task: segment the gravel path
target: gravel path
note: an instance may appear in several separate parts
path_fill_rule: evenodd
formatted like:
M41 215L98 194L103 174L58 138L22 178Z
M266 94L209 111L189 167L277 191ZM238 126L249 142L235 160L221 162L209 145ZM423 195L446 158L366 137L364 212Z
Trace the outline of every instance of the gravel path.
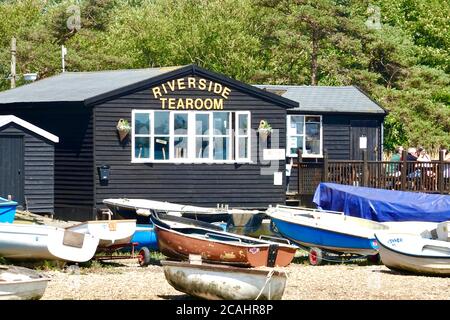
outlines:
M326 265L315 267L303 264L292 264L288 267L283 269L288 272L288 279L283 299L297 300L306 299L318 300L323 299L335 300L340 299L437 299L450 299L450 278L429 277L398 274L381 265L360 266L356 265ZM154 265L144 268L139 267L135 260L123 260L113 265L101 268L82 269L70 267L65 271L48 271L42 272L52 279L42 299L140 299L144 300L165 299L189 299L190 297L172 288L166 281L161 267Z

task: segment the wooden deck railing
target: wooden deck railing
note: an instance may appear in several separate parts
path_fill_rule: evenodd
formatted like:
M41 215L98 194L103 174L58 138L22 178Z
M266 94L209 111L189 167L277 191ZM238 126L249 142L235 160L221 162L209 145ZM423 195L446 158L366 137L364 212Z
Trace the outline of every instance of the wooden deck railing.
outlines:
M429 162L417 162L404 160L399 162L381 161L368 161L366 152L363 155L363 160L349 161L351 160L330 160L325 156L323 162L317 163L310 163L302 161L301 153L299 153L297 165L298 194L301 195L313 194L315 190L320 182L330 182L349 185L395 190L450 194L450 162L445 162L443 153L440 154L440 160L436 160ZM406 152L404 152L402 159L406 159Z

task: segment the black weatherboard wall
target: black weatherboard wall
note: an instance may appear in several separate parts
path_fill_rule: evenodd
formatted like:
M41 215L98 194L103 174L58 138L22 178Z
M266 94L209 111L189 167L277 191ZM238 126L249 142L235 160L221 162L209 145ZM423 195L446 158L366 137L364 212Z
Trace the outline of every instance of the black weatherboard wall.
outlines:
M13 114L31 123L60 137L60 142L54 146L54 176L46 176L47 180L51 178L54 185L54 204L56 216L61 219L75 219L84 220L92 218L93 202L93 170L93 144L92 109L78 104L62 103L37 104L32 106L28 104L20 104L0 108L0 114Z
M115 126L120 118L131 121L132 110L161 110L161 102L153 96L151 88L159 84L154 84L138 91L95 106L95 135L94 133L95 166L110 165L110 174L108 186L101 185L97 172L95 182L96 207L101 207L103 199L113 197L145 198L206 206L215 206L219 203L242 207L265 207L270 204L285 203L285 185L274 185L274 175L261 175L261 168L268 165L262 165L257 157L258 140L252 139L252 164L184 164L162 163L131 163L131 141L120 143ZM281 138L279 148L285 148L286 107L267 100L257 94L246 92L221 78L213 80L231 88L230 96L224 103L223 111L251 111L251 128L256 130L261 120L267 120L273 128L278 130ZM164 98L199 98L204 99L218 97L214 93L192 88L164 94ZM190 77L210 80L209 74L195 74L192 72L175 77L176 79ZM279 171L284 172L285 163L283 159L279 164Z
M45 138L15 124L10 124L0 128L0 156L1 160L0 173L0 196L5 197L11 194L14 200L22 207L37 213L54 213L54 143Z

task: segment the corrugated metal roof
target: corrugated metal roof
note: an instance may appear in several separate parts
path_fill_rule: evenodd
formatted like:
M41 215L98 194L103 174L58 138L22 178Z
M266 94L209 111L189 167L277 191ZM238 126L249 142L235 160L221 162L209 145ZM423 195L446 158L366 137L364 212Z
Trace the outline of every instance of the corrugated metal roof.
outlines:
M19 103L66 102L83 102L87 100L98 96L160 75L182 67L178 66L176 67L154 68L130 70L98 71L99 72L67 72L41 80L9 90L0 93L0 104Z
M350 113L361 113L384 114L387 112L355 86L302 86L280 85L254 85L257 87L281 95L281 96L295 101L299 103L299 107L290 110L306 112L314 112L321 113L325 112Z

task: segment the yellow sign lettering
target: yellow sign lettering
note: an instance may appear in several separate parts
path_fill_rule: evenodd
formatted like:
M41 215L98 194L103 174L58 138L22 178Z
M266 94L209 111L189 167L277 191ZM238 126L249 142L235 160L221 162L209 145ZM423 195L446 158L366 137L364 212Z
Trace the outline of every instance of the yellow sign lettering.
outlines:
M158 96L161 97L162 95L160 91L160 88L158 87L153 88L152 90L154 97L154 98L158 98Z
M223 110L223 99L214 99L214 104L213 109L216 110Z
M160 98L161 104L161 108L164 109L165 109L165 104L167 100L167 98Z
M181 78L177 80L178 89L180 90L184 90L186 87L185 88L185 83L184 78Z
M175 110L175 98L169 98L168 101L168 109Z
M196 79L193 77L188 77L188 87L189 89L194 88L195 88Z
M153 98L161 100L161 109L180 110L224 110L224 99L229 99L232 90L220 83L201 78L191 77L187 77L168 81L156 87L152 88ZM172 92L190 89L195 89L211 92L219 96L220 98L209 97L205 98L186 98L164 97L162 95Z
M200 90L205 90L206 88L206 80L204 79L200 79L199 82L199 86L198 86Z

